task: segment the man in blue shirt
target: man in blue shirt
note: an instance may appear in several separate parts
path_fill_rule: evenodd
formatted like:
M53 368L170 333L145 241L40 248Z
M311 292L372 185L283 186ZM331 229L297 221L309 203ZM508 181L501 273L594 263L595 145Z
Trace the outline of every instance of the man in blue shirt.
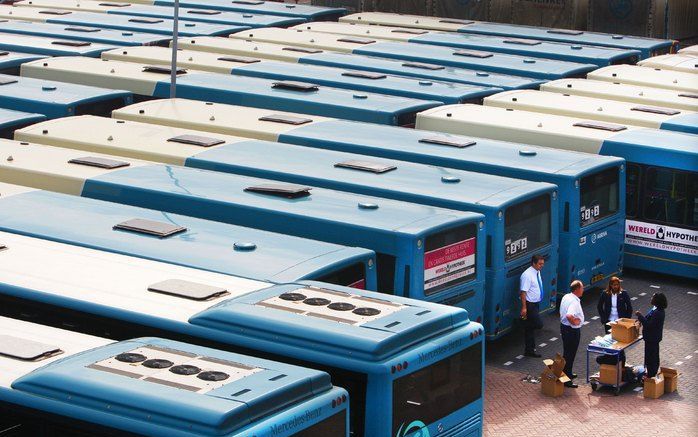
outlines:
M545 263L544 257L540 255L533 255L531 261L531 266L523 272L520 278L520 297L522 305L521 312L521 317L524 322L525 346L524 355L530 357L535 357L539 358L542 356L536 352L534 330L543 328L543 323L539 314L539 307L543 297L543 285L541 275L541 271Z

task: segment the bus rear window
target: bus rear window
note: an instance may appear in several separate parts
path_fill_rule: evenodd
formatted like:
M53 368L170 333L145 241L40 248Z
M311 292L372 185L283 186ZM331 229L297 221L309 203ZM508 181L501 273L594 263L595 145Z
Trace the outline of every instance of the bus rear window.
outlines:
M340 270L332 272L317 279L317 281L326 282L332 284L347 286L359 289L366 289L366 284L365 269L363 263L357 263Z
M292 435L292 437L317 437L338 436L345 435L346 431L346 410L342 410L342 411L312 426Z
M424 290L426 295L431 295L437 292L474 279L476 275L476 224L472 224L444 231L428 236L425 240L424 271Z
M434 423L475 401L482 397L482 343L478 343L465 349L458 353L408 375L396 379L393 383L393 401L392 405L393 421L392 435L407 435L410 430L404 428L416 421L420 421L427 425Z
M585 177L581 179L580 218L581 226L584 227L615 213L618 211L619 203L619 175L617 166Z
M505 262L530 253L548 244L551 238L551 226L550 194L546 194L508 207L505 213Z

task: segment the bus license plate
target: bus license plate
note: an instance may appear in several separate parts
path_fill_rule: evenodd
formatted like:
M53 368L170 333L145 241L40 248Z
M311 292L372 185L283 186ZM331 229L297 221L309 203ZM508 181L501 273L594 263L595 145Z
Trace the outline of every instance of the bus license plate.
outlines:
M594 275L591 279L591 282L592 284L602 280L604 279L604 275L602 274L596 274L598 275Z

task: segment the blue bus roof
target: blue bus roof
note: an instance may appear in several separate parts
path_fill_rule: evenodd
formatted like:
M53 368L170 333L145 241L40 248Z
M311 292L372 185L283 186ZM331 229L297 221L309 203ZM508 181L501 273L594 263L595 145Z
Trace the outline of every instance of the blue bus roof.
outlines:
M298 59L299 64L327 66L343 68L352 68L370 71L414 77L483 86L497 87L505 90L516 89L536 89L545 81L538 79L516 76L438 65L431 63L420 63L343 53L324 52L319 53L312 53L303 56Z
M180 76L177 80L177 97L231 104L242 104L249 106L296 112L308 113L362 121L386 124L408 124L413 122L415 113L441 105L440 102L369 93L357 92L308 84L301 84L301 89L296 88L293 82L273 81L273 80L216 74L193 73ZM157 83L153 96L165 98L169 96L169 79ZM408 119L401 123L402 118Z
M0 73L10 73L14 74L19 72L19 66L23 63L41 59L46 57L41 55L18 52L12 52L2 50L4 51L0 51Z
M666 121L661 123L660 129L686 133L698 134L698 113L690 113L692 114L687 114L675 116Z
M20 52L50 56L85 56L98 58L103 51L115 49L118 46L82 41L77 41L66 39L46 37L29 36L5 33L0 33L0 50L18 51Z
M43 121L47 118L42 114L25 112L1 108L0 109L0 138L11 138L14 131L15 130L28 125Z
M280 142L369 155L452 168L498 174L505 173L540 180L562 177L573 179L608 166L622 164L622 159L500 141L426 131L365 124L340 120L321 120L294 128L279 135Z
M284 16L299 17L309 20L330 20L338 18L346 13L346 9L342 8L313 6L305 4L290 4L271 1L241 0L184 0L180 2L180 6L191 8L203 8L208 9ZM159 6L174 6L176 0L147 0L147 2Z
M623 157L630 163L638 163L652 166L665 167L695 172L698 167L698 135L689 134L651 129L636 129L618 133L603 142L599 152L608 155Z
M517 202L554 189L553 185L463 171L440 168L407 162L364 157L358 155L275 143L253 143L245 142L224 150L211 150L204 155L238 174L267 178L379 196L414 202L419 198L426 204L443 207L477 212L500 209ZM336 168L337 163L359 161L380 166L396 166L395 169L378 174L372 172L345 168Z
M43 37L60 38L75 41L87 41L96 43L120 46L163 45L170 40L160 34L136 32L119 30L60 24L23 21L4 21L0 20L0 32L5 33L18 34Z
M301 17L282 16L257 13L246 13L235 11L205 10L197 8L190 8L180 7L179 12L179 19L183 21L191 21L218 24L245 26L250 28L265 27L287 27L302 23L306 20ZM108 14L165 18L172 19L174 16L173 8L168 7L134 4L124 8L116 7L107 11Z
M0 229L10 232L181 265L255 279L280 282L314 278L338 268L365 262L374 255L372 251L354 248L199 219L153 210L44 191L37 190L0 198ZM165 239L112 229L115 225L136 218L174 224L188 229ZM254 243L257 247L252 251L234 250L235 243Z
M489 95L499 92L501 88L484 87L450 83L429 81L372 73L328 67L324 67L269 61L262 61L232 68L232 74L281 80L299 80L334 87L420 99L438 101L446 104L461 103L468 101L477 101Z
M362 45L356 48L352 53L380 57L399 59L457 67L483 70L503 74L508 74L541 79L557 79L574 76L580 76L597 68L596 65L535 58L529 58L505 54L476 52L447 47L429 46L397 42L377 42L372 44Z
M52 118L76 115L83 113L95 113L103 107L105 111L133 103L132 93L126 91L114 90L32 78L16 76L0 75L0 107L13 108L22 111L40 113Z
M499 23L477 22L460 27L459 32L501 36L508 36L572 43L637 50L641 51L643 59L651 56L654 51L665 49L668 51L674 43L673 41L624 35L615 35L604 33L562 29L556 29Z
M68 414L80 408L118 416L121 421L143 421L143 406L147 405L149 424L158 429L178 433L185 423L189 425L188 431L200 435L229 435L281 409L290 407L314 396L333 390L329 374L310 369L160 338L139 338L111 344L68 356L37 369L14 381L11 388L19 396L30 395L36 403L37 397L63 403L68 397L70 406L64 406L63 411ZM181 377L168 376L169 372L155 375L152 370L139 377L142 366L132 367L129 373L121 372L117 355L136 352L150 359L166 359L177 365L190 365L230 372L227 382L214 383L211 390L196 390L201 381L193 381L191 386L184 384ZM118 405L119 409L111 409L109 405Z
M96 13L63 11L71 13L57 16L54 18L48 18L46 22L114 29L126 31L133 31L167 35L172 35L173 21L168 19L160 18L134 17L111 14L104 14ZM178 24L178 35L183 36L209 36L226 35L247 29L247 26L241 26L188 22L183 21Z

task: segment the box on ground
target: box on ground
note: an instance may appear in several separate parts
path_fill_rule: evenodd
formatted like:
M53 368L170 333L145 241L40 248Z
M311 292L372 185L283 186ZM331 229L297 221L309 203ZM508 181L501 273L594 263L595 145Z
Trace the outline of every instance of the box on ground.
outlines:
M558 397L562 395L564 391L564 383L571 381L563 371L565 364L565 360L558 352L554 360L547 359L543 361L545 368L541 375L541 388L544 395L552 397Z
M620 318L613 322L609 322L608 325L611 326L611 330L612 338L617 341L623 343L631 343L639 337L639 322L633 319L627 318Z
M655 377L651 378L647 378L644 383L643 395L646 398L656 399L660 397L664 394L664 388L665 382L664 377L662 373L658 373Z
M664 385L664 392L669 393L673 392L677 390L678 380L679 375L678 370L666 367L660 367L660 372L664 377L665 382Z

